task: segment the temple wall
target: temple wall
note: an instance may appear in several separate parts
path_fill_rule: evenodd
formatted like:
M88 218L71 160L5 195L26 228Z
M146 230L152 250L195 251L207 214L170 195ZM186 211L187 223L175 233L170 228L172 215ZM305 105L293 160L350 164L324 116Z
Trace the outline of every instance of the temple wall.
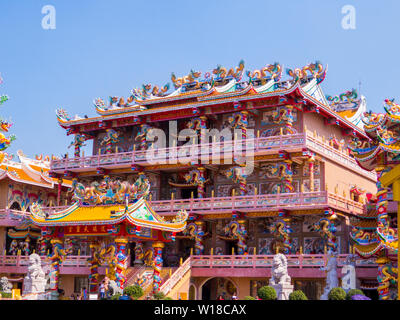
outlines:
M8 186L9 182L8 179L4 179L0 181L0 209L6 208L8 201Z
M6 249L6 238L7 232L6 227L0 227L0 249L1 255L3 254L5 249Z
M65 292L65 297L70 297L72 293L73 294L77 295L76 294L74 291L75 281L75 276L73 275L60 275L60 281L59 288L64 290Z
M334 137L338 140L344 140L346 147L347 143L351 141L351 136L344 136L340 127L336 125L328 125L324 123L324 117L316 113L303 113L304 121L304 126L307 132L314 134L314 130L317 137L322 139L324 137L327 142L330 137Z
M338 195L344 196L343 195L345 192L346 198L350 198L350 190L351 186L355 185L359 188L366 190L367 194L369 192L375 194L376 192L376 183L344 167L338 165L326 159L325 162L325 180L329 192L334 193L337 186Z

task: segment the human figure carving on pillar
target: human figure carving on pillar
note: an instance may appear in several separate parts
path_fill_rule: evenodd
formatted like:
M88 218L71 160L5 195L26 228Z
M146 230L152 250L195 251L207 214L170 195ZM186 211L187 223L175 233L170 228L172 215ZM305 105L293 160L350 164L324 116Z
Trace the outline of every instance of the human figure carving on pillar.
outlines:
M288 273L287 266L287 259L285 255L279 253L274 256L271 274L272 276L269 281L269 285L273 287L276 291L278 300L289 300L289 295L293 290L294 286L291 283L291 278Z

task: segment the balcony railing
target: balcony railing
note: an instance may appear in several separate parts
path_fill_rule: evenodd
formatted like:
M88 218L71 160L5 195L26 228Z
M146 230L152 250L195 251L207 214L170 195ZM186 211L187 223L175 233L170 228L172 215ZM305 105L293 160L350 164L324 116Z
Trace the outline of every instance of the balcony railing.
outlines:
M362 214L364 210L363 204L342 197L325 191L318 192L288 193L243 196L216 197L197 199L183 199L185 200L176 199L157 201L152 201L151 206L157 213L163 215L174 214L180 210L185 209L190 213L199 214L208 214L223 213L235 211L255 212L270 211L275 211L281 209L307 209L331 207L356 214Z
M189 164L191 159L195 160L200 159L209 159L210 162L213 157L219 158L226 156L231 159L236 149L240 154L257 155L267 154L281 150L300 150L306 146L306 135L303 133L300 134L265 137L234 141L227 141L204 144L187 145L165 148L154 149L153 153L149 150L139 150L121 153L103 154L86 157L68 158L56 160L52 160L50 166L52 171L57 172L62 172L65 170L75 170L79 171L101 167L105 168L109 167L139 165L168 164L175 163L173 159L185 159Z
M206 158L209 162L214 157L221 158L225 155L228 159L233 157L235 149L245 155L261 155L275 153L280 150L291 151L296 151L308 148L317 153L325 156L332 160L348 167L372 179L376 179L376 174L362 169L352 157L350 157L346 150L338 150L327 143L315 137L310 132L291 135L283 135L267 137L261 137L250 139L235 141L230 141L201 144L188 145L157 149L152 151L136 150L130 152L94 155L93 156L52 160L50 165L51 171L61 173L67 170L74 171L83 171L101 167L107 168L120 167L128 167L134 165L142 165L142 166L179 163L184 159L188 164L192 160L196 160L201 159L202 164ZM217 154L215 150L220 150Z
M218 269L222 268L227 269L254 268L270 268L272 267L274 255L198 255L191 255L191 268L209 268ZM300 254L296 255L286 255L289 268L297 268L301 269L306 268L318 268L325 266L328 259L328 255L307 254L303 255ZM375 267L378 265L370 260L356 259L356 268L366 268ZM340 254L337 258L338 267L342 267L349 255L347 254Z
M185 210L189 213L206 215L208 214L229 213L233 211L243 211L249 213L254 212L277 211L281 209L289 210L294 209L299 210L331 208L358 215L364 213L364 204L357 202L326 191L320 191L318 192L288 193L222 197L179 199L164 200L158 201L151 201L150 205L158 214L163 216L174 215L180 210ZM27 212L8 209L4 209L0 211L0 225L16 225L25 217L29 217ZM52 214L67 208L67 206L62 206L58 207L43 207L43 211Z

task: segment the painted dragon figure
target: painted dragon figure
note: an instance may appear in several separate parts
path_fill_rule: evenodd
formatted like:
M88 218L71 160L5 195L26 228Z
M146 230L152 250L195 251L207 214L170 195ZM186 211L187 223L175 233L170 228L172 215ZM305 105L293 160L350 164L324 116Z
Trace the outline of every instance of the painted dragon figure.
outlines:
M200 143L206 143L205 139L205 135L207 128L207 117L203 116L199 117L197 117L193 118L189 121L186 123L186 127L195 131L199 140Z
M322 82L325 78L327 70L327 66L324 71L324 69L322 63L318 61L314 62L316 63L311 63L308 65L302 68L303 76L303 78L307 78L307 72L309 72L311 77L317 79L317 83L318 83Z
M293 179L292 160L285 160L284 162L275 164L269 164L261 169L266 172L269 177L278 177L281 181L277 187L274 189L273 193L278 193L278 187L279 185L279 193L293 193L294 189L293 184Z
M90 244L91 257L87 260L90 265L89 286L89 291L93 293L98 291L98 286L99 274L98 269L100 265L101 265L103 260L101 255L101 251L99 245L97 244Z
M135 247L134 251L135 255L135 263L143 263L144 254L143 243L139 241L137 241Z
M353 88L351 91L347 91L339 95L333 96L326 96L326 99L334 105L335 104L347 102L348 103L352 102L358 98L358 94L356 89Z
M245 167L241 166L235 166L230 168L223 172L223 173L227 178L232 180L234 183L238 183L240 187L240 195L244 196L245 195L246 195L248 191L247 186L247 176L245 173Z
M240 221L232 220L231 222L224 227L224 236L218 236L223 239L233 240L237 240L238 252L239 255L244 255L248 254L246 241L248 234L247 236L247 231L244 225L245 221Z
M163 266L162 252L162 248L158 247L154 247L154 252L155 258L153 264L153 294L159 292L161 285L162 280L160 274L161 276L162 264Z
M294 119L293 112L293 106L289 105L286 105L278 110L278 111L273 112L273 122L277 124L282 124L286 125L282 128L282 134L286 135L295 134L297 133L297 131L293 126Z
M105 145L106 147L105 151L107 155L113 152L113 145L117 144L119 141L119 133L113 129L107 129L106 132L106 134L102 141L101 140L100 145Z
M276 82L280 81L280 80L282 76L282 68L280 64L276 62L274 64L270 64L263 68L258 70L251 71L247 71L246 75L249 77L249 83L251 83L257 80L267 80L272 79ZM267 73L268 71L269 75Z
M216 75L216 80L218 81L226 79L233 78L237 80L235 81L240 81L244 72L244 70L245 64L243 59L239 63L238 67L235 68L237 69L232 68L228 70L220 65L217 66L212 72L212 73Z
M130 198L133 198L134 200L142 198L147 198L149 194L150 190L150 183L148 179L144 173L140 172L137 179L134 184L132 184L130 192Z
M50 281L50 285L49 289L53 291L58 291L60 266L64 259L66 255L66 253L64 249L63 250L62 241L59 239L53 239L49 242L51 242L53 250L52 254L50 255L51 265L51 270L49 275Z
M288 254L292 253L293 246L290 237L290 233L292 233L292 229L290 227L286 222L286 221L279 219L281 220L276 221L270 228L271 233L276 237L277 243L278 251L282 251L284 254Z
M153 147L153 142L149 141L146 140L147 134L154 128L146 124L141 124L140 127L140 129L135 138L135 141L139 141L139 149L142 150L147 150Z
M122 290L123 290L127 279L125 273L126 273L128 256L127 255L127 244L128 240L126 239L116 239L115 241L117 246L116 263L115 275L116 279L115 280L117 284L118 287Z
M107 273L107 277L111 280L115 280L116 278L116 270L117 260L116 256L117 248L115 244L111 243L107 248L103 248L100 252L100 258L102 262L104 261L108 264Z
M194 86L194 90L195 89L200 87L200 83L197 79L201 76L201 72L199 72L191 70L189 74L190 75L184 76L186 77L177 78L173 72L171 75L171 80L173 83L176 90L184 85L189 85Z
M74 140L71 143L68 147L69 148L72 146L74 146L74 156L76 157L80 157L80 148L87 145L83 143L87 140L87 137L85 135L81 134L75 134Z
M331 219L324 217L314 224L313 225L311 229L312 230L316 232L319 232L321 236L324 240L328 248L328 252L337 252L338 245L335 233L336 233L336 227L334 223Z
M154 263L154 259L153 258L154 252L152 248L148 248L145 252L144 257L144 262L146 266L148 266L153 267Z
M397 285L398 268L394 268L392 262L384 255L375 260L378 265L378 276L377 278L378 282L378 286L379 300L390 300L390 285Z
M240 112L234 113L233 115L228 118L228 126L233 129L240 129L242 134L241 137L242 139L246 139L247 137L248 115L247 111L242 111Z
M201 255L205 252L204 251L203 239L205 235L204 231L202 228L202 226L194 222L188 224L184 232L184 237L189 237L189 239L193 239L195 242L195 249L194 251L195 255Z
M11 135L7 138L2 132L8 132L10 127L12 126L12 124L4 120L0 119L0 151L3 151L9 147L12 141L13 141L17 138L16 137L15 135Z
M197 186L198 194L198 198L205 198L206 194L205 193L205 184L210 181L209 180L208 178L207 181L204 175L205 171L205 169L203 168L197 168L199 169L194 169L190 171L184 175L184 178L186 182L187 183L194 186Z
M150 183L148 179L143 173L139 173L138 178L132 185L126 181L120 181L120 179L112 179L108 176L104 176L104 178L101 182L93 181L90 185L86 187L75 178L73 179L71 188L66 194L73 193L72 198L73 201L81 203L94 204L99 204L120 203L125 204L127 199L129 203L141 198L146 198L150 191Z

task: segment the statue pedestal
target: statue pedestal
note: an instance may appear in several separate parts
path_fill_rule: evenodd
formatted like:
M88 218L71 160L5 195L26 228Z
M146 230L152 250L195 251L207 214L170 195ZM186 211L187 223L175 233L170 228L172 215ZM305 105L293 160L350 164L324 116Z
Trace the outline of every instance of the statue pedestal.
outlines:
M47 279L43 279L33 280L31 278L25 277L24 282L24 290L23 294L32 294L41 293L45 292L46 280Z
M289 300L289 294L293 292L294 286L290 284L276 284L274 285L270 284L275 290L277 294L277 300Z

